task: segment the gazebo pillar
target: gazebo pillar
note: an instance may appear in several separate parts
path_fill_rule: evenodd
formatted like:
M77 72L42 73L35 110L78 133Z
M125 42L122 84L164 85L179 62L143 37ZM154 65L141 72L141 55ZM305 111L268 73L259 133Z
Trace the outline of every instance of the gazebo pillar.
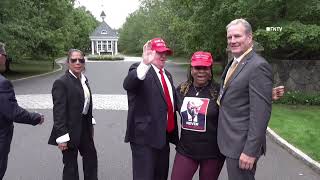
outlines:
M91 43L92 55L94 55L94 41L92 39Z
M113 56L114 54L113 45L113 41L111 41L111 50Z
M115 54L118 54L117 41L115 41Z

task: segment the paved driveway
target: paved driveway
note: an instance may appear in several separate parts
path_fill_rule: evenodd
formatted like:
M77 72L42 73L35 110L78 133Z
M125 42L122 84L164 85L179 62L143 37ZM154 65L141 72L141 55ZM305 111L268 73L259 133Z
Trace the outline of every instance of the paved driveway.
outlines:
M98 172L100 180L127 180L132 179L131 174L131 153L128 145L123 142L126 124L127 109L125 92L122 87L122 82L132 61L139 60L139 58L127 58L128 61L106 62L87 62L86 73L89 79L94 96L94 116L98 123L95 127L95 141L98 153L99 168ZM64 72L60 72L55 74L44 77L34 78L27 80L15 82L14 84L18 100L21 105L31 110L40 112L45 115L46 120L43 126L38 126L34 127L25 125L16 124L9 160L8 169L6 174L4 180L54 180L61 179L62 169L62 158L61 154L56 147L47 145L47 141L52 127L52 110L51 97L50 93L53 81ZM268 147L267 156L261 158L257 172L257 179L262 180L319 180L320 176L311 170L298 160L294 158L284 150L268 139ZM186 72L177 65L169 63L167 68L173 75L176 85L186 79ZM219 180L226 180L226 173L224 168ZM171 167L173 160L175 151L172 146L171 155ZM82 169L81 160L79 157L79 169ZM83 179L81 170L80 172L82 180Z

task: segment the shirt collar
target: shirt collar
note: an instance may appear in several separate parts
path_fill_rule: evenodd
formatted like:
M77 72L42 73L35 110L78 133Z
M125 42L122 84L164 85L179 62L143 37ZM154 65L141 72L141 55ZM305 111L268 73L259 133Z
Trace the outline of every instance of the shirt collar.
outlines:
M82 72L81 74L81 78L80 79L82 83L86 82L87 79L86 78L83 74ZM69 69L69 73L77 79L78 79L77 76L75 76L73 72Z
M252 45L251 47L240 56L238 58L234 57L234 61L235 60L239 63L244 57L245 56L252 51L253 47Z
M160 69L155 66L156 65L151 64L154 69L157 73L159 73ZM162 68L163 73L164 72L164 68Z

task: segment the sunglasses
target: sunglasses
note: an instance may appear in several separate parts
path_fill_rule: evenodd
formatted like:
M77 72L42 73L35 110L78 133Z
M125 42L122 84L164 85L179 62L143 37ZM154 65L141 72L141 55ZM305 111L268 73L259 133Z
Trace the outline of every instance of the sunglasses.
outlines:
M74 63L78 62L82 64L86 63L85 62L85 59L72 59L68 60L72 63Z
M6 54L2 54L0 53L1 56L7 57L7 55Z

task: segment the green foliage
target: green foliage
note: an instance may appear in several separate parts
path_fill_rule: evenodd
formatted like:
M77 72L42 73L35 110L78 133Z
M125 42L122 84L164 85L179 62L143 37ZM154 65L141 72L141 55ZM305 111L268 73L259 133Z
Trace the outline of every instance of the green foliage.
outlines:
M48 1L36 0L2 0L0 8L0 41L6 43L8 53L15 59L23 59L26 57L32 57L35 59L42 59L38 57L54 57L63 53L70 48L77 48L85 50L90 46L89 39L89 33L94 29L97 24L97 22L91 14L82 7L78 8L74 8L74 0L52 0Z
M320 38L320 5L319 0L310 0L306 1L292 0L237 0L239 1L230 0L142 0L140 9L131 14L127 19L120 32L119 46L121 46L120 51L127 53L141 53L143 44L148 40L154 37L163 37L174 51L174 55L188 57L194 52L199 50L210 51L217 60L225 59L226 37L226 25L232 20L238 18L245 18L250 22L257 40L265 49L265 53L270 57L276 58L303 59L320 59L320 48L319 44ZM266 27L278 27L282 27L282 32L269 32L265 31Z
M260 29L255 32L255 36L258 42L260 42L265 49L265 53L275 58L290 59L304 59L302 58L311 59L320 59L320 26L314 25L305 25L300 22L296 21L291 21L293 22L282 23L281 27L283 28L281 32L275 31L277 32L268 31Z
M35 59L33 60L26 60L12 61L14 62L10 65L11 71L6 74L6 78L11 79L9 80L20 79L25 77L29 77L35 75L43 74L44 73L51 72L55 69L57 69L60 67L53 62L48 61L45 59Z
M319 106L320 104L320 93L309 93L297 91L289 91L285 93L283 97L276 101L274 101L274 103L279 104L298 105L315 105Z
M110 61L119 60L124 60L124 57L119 55L111 56L113 55L90 55L88 58L88 60L106 60Z

